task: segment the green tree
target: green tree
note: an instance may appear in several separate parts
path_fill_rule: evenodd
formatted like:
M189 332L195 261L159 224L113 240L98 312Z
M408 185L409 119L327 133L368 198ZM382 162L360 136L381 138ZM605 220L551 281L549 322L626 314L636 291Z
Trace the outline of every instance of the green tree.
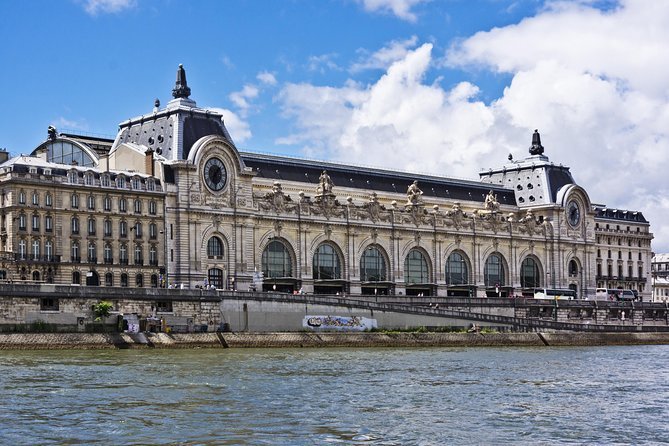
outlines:
M96 323L101 321L109 316L110 316L113 305L111 302L105 301L100 301L99 303L93 306L93 311L96 317L95 319Z

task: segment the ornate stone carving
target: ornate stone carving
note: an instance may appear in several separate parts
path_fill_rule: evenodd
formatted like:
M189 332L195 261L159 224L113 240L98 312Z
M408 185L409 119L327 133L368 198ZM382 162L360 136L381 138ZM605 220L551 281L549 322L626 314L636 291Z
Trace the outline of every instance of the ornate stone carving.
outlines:
M460 229L462 227L467 227L471 225L471 221L468 221L468 217L465 212L461 210L461 205L459 202L455 202L451 210L449 210L446 214L447 217L450 217L452 224L456 229Z
M379 203L377 193L373 191L370 196L369 200L364 206L367 213L367 217L375 223L381 220L381 212L385 211L385 207Z
M526 213L526 215L518 220L518 228L520 232L526 233L530 235L541 232L538 220L534 215L530 208Z
M259 207L262 210L270 210L278 213L290 211L293 211L296 207L291 198L283 192L281 184L278 182L274 182L271 192L260 198Z

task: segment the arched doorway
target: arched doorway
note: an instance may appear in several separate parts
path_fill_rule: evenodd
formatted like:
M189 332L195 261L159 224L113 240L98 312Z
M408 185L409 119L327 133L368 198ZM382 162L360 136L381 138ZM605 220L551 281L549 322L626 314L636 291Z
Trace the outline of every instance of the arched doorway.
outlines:
M429 296L433 294L433 287L430 281L430 275L429 264L426 256L420 249L412 249L406 256L404 264L404 276L407 296Z
M314 290L314 294L335 294L344 292L346 283L342 279L342 261L340 257L338 249L333 245L329 243L322 243L316 250L313 257L313 268Z
M99 286L99 277L98 273L94 270L93 270L86 272L86 285L89 286Z
M388 295L391 289L391 285L388 281L388 274L386 257L384 252L378 247L373 245L367 247L363 252L360 261L360 270L361 294L374 295Z
M263 274L263 291L275 291L287 293L292 293L298 288L298 282L293 276L293 262L290 250L286 244L282 240L274 239L267 244L263 251L261 261L261 267Z
M447 295L449 296L460 297L471 297L475 295L475 287L470 286L468 262L464 254L464 253L456 251L449 255L446 262L446 269L445 273L447 288L448 286Z

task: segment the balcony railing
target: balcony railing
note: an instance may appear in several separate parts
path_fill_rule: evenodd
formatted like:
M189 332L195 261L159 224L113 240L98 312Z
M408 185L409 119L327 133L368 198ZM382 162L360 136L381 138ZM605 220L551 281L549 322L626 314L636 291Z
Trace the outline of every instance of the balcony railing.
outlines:
M29 262L37 262L58 263L61 261L61 256L51 255L39 255L15 253L14 256L14 260L18 261Z

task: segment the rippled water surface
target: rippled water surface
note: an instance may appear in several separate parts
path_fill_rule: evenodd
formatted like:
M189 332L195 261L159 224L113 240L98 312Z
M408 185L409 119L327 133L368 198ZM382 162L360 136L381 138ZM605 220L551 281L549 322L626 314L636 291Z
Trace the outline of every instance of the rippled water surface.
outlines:
M395 445L482 444L660 444L669 442L669 345L583 348L277 349L114 350L110 351L0 351L0 444L228 444L232 445L361 444Z

